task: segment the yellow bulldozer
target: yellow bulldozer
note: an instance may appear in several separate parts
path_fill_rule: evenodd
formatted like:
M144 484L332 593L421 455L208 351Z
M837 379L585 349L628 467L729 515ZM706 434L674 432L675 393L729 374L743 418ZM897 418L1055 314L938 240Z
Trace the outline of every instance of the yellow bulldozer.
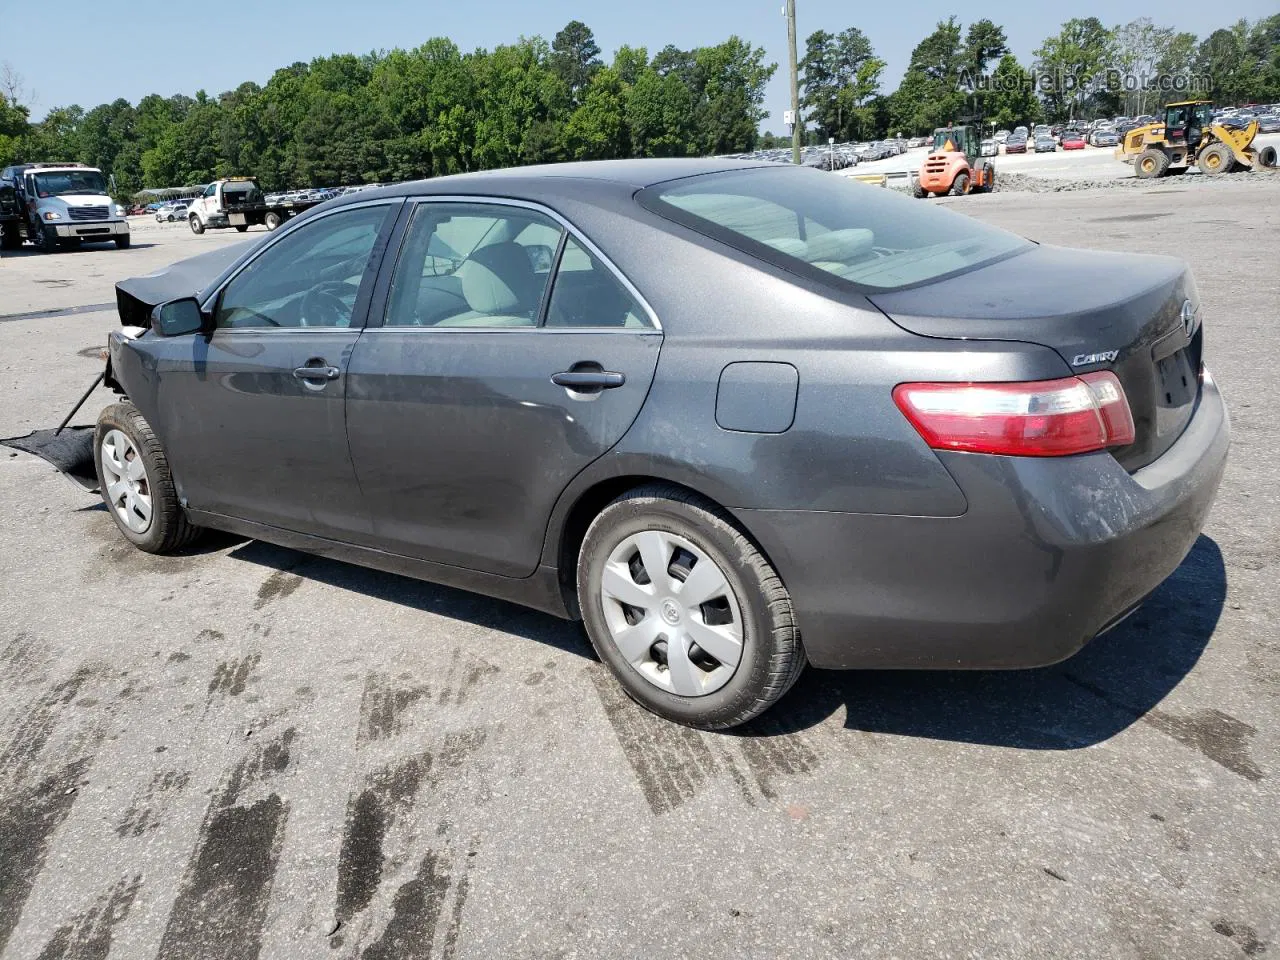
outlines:
M1258 122L1253 120L1243 128L1229 127L1213 120L1213 102L1200 100L1166 104L1164 121L1136 128L1124 134L1115 154L1117 158L1133 164L1137 178L1154 178L1184 172L1193 164L1204 174L1214 175L1234 170L1276 166L1277 152L1272 145L1256 151L1252 145L1258 131Z

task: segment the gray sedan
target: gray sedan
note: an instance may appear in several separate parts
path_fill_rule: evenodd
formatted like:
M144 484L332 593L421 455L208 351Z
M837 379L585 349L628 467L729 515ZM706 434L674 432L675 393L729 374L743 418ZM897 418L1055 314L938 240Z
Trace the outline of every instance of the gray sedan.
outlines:
M97 421L94 452L104 500L126 539L154 554L184 549L210 527L492 595L584 622L591 643L629 695L662 716L702 728L727 728L752 718L783 696L807 663L826 668L1030 667L1064 659L1128 614L1181 563L1200 531L1225 465L1229 435L1223 401L1201 362L1203 328L1195 282L1178 259L1055 249L845 178L757 161L614 161L467 175L372 190L326 204L256 242L118 285L122 329L110 335L107 383L122 395Z

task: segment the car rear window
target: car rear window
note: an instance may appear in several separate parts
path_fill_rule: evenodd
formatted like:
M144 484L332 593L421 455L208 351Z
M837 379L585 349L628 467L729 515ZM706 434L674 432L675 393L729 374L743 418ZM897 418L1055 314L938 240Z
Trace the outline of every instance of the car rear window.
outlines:
M870 291L901 289L961 273L1029 249L1033 245L1020 237L934 205L909 198L893 190L870 186L830 173L781 166L776 169L758 168L664 182L640 191L637 200L649 210L784 269L822 281L848 284Z

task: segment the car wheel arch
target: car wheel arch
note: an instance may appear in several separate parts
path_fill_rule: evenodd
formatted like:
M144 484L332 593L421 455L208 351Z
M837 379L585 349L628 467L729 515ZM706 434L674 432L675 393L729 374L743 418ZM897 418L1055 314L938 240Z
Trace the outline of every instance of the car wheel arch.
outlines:
M663 485L689 493L730 517L741 534L777 569L765 547L729 508L717 498L689 483L651 473L628 473L600 478L573 493L574 484L564 493L553 511L544 543L543 564L557 568L558 580L566 608L574 619L582 619L577 598L576 572L579 554L589 525L609 504L630 491L646 486Z

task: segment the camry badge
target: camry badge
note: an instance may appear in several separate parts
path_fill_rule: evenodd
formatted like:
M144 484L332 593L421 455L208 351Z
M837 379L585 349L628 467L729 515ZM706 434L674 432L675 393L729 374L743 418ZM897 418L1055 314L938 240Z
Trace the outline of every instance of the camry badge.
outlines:
M1086 354L1079 354L1074 356L1071 362L1073 366L1083 366L1101 363L1110 363L1117 359L1119 350L1110 350L1101 352Z

